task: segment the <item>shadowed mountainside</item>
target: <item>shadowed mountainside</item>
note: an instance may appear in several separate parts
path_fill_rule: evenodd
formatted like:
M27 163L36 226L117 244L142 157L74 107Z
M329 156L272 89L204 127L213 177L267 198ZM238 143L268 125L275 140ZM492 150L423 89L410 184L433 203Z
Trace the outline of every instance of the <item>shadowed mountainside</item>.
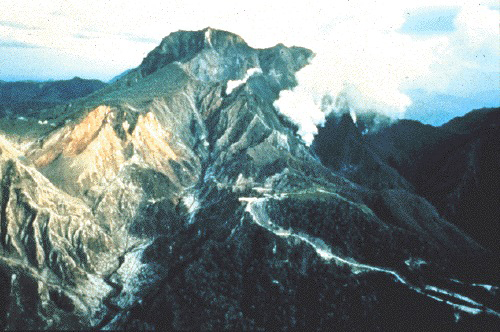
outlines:
M498 221L500 217L500 179L498 171L500 166L500 108L475 110L462 117L456 118L441 126L428 128L420 123L411 122L399 128L397 124L383 132L379 133L372 138L372 142L376 149L415 185L416 191L435 205L443 216L457 225L473 236L480 243L496 253L500 253L500 249L496 234L500 231ZM403 143L401 137L408 135L412 132L411 137L420 137L421 143ZM384 149L379 143L392 140L395 150Z
M325 127L321 128L314 144L314 149L324 164L342 174L355 182L375 189L386 188L404 188L416 193L429 200L438 210L441 215L463 229L481 244L497 255L500 251L496 237L500 215L500 179L498 172L500 165L500 153L497 147L500 139L500 109L478 109L462 117L458 117L439 127L435 127L411 120L399 120L366 134L365 115L359 115L356 125L348 113L330 116Z

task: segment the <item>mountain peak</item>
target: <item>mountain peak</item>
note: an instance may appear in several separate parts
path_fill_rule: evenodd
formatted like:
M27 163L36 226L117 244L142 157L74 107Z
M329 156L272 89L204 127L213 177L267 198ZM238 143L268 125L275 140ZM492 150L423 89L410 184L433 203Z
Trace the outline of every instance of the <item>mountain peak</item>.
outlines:
M238 47L242 50L250 50L250 48L240 36L226 31L214 29L209 27L198 31L191 31L181 30L170 34L161 41L160 45L151 51L143 61L140 66L142 75L146 76L162 67L174 62L187 62L193 58L202 51L206 49L214 49L219 52L223 52L230 48Z
M264 49L256 49L251 47L239 36L233 33L208 27L198 31L187 31L181 30L170 34L162 40L160 44L145 57L139 67L130 70L119 76L101 96L108 94L106 99L111 100L109 92L113 92L115 96L124 96L122 92L134 86L134 94L148 95L146 99L153 99L155 91L170 84L179 87L184 85L179 81L186 79L190 81L190 87L199 83L220 84L225 88L230 81L244 82L255 94L269 101L277 100L280 90L292 88L297 85L295 73L308 64L314 54L311 50L300 47L288 47L282 44ZM262 75L255 75L247 81L245 77L249 71L262 73ZM99 106L95 103L93 107Z

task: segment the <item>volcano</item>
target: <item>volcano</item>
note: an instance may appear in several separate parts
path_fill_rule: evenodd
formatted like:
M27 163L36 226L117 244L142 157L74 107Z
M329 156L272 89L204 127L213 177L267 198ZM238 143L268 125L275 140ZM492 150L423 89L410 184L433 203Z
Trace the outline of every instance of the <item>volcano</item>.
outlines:
M308 65L315 53L305 48L279 45L266 49L254 49L236 34L209 28L199 31L181 31L170 34L138 66L91 95L38 112L40 126L26 134L6 128L0 137L1 206L0 216L0 326L5 329L84 329L233 330L369 330L494 329L500 322L498 275L498 252L480 238L461 229L470 229L471 213L458 221L455 207L469 211L464 202L474 205L481 197L468 179L491 177L484 185L498 184L498 170L467 164L457 148L453 152L462 167L443 166L436 156L447 140L470 142L465 157L474 155L477 133L450 123L445 135L426 126L405 132L399 122L368 134L347 114L330 118L310 148L297 135L297 126L273 106L281 91L297 86L296 72ZM498 109L460 123L468 129L485 120L490 134L481 136L482 147L498 140ZM417 130L432 131L432 144L411 139ZM467 200L454 200L451 193L467 191ZM481 220L482 227L494 227L490 214ZM454 182L444 175L453 168L452 176L464 175ZM422 181L431 172L433 181ZM497 204L488 207L498 212Z

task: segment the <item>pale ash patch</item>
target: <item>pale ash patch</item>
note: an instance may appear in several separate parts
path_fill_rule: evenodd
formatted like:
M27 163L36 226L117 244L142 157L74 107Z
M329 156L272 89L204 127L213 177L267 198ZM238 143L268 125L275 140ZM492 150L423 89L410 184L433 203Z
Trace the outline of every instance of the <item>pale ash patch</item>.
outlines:
M211 42L211 35L212 31L209 27L205 32L205 40L208 46L213 47L213 46Z
M67 294L73 301L74 304L82 311L87 311L90 318L96 322L100 321L99 316L99 312L105 308L105 305L101 301L114 289L104 281L100 276L96 276L91 274L87 274L87 280L81 283L77 292L81 294L80 298L72 296L72 294Z
M232 191L235 192L239 192L244 191L244 190L253 188L255 184L254 180L252 177L246 178L244 175L240 173L237 178L235 183L233 186Z
M350 110L350 115L352 119L353 123L355 123L356 125L357 121L357 116L355 111L354 110Z
M282 133L278 132L277 135L277 144L278 148L285 149L283 150L290 151L290 148L288 142L288 136Z
M188 219L188 223L191 224L194 222L194 217L200 207L200 203L197 197L196 192L190 192L183 196L182 201L183 204L187 210L187 211L189 215Z
M489 292L494 292L498 290L500 288L495 286L486 284L472 284L472 286L476 287L480 287L485 289Z
M411 269L417 269L421 267L423 265L427 265L427 262L424 260L420 258L407 258L409 259L405 260L405 265L406 265Z
M252 68L248 69L243 79L239 80L229 80L227 83L226 94L229 95L235 89L243 84L245 84L249 78L255 74L262 74L262 70L259 68Z
M199 202L197 199L195 194L193 193L189 193L182 198L182 201L184 205L187 209L189 213L194 213L199 207Z
M148 264L144 264L142 261L142 257L145 249L151 244L151 242L147 242L135 248L124 256L124 262L116 272L116 279L120 279L123 288L118 298L117 303L120 307L125 308L131 305L135 302L139 300L144 289L146 287L159 279L159 277Z

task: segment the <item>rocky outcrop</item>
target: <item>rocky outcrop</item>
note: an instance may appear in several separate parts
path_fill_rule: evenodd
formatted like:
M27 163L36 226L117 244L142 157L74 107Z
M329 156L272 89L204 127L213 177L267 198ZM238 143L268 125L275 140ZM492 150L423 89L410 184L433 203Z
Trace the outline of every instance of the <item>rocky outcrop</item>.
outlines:
M100 227L90 208L79 199L68 195L59 190L9 146L2 144L1 169L1 196L0 269L7 281L3 285L11 290L1 299L5 306L4 327L18 329L66 326L63 317L77 314L89 324L99 309L101 298L106 292L107 285L94 276L108 273L113 267L118 265L118 251L110 236ZM23 316L29 317L26 321L18 319ZM67 326L79 326L75 321Z
M52 182L74 195L92 195L98 192L116 178L121 168L131 163L139 163L147 167L169 175L172 180L179 185L181 181L176 175L172 165L183 161L196 158L193 153L185 155L181 149L174 150L170 145L174 135L162 127L153 113L136 114L132 124L128 123L125 112L113 111L107 106L99 106L88 114L82 121L71 126L66 126L50 135L37 147L30 150L27 155L37 168L41 170Z

